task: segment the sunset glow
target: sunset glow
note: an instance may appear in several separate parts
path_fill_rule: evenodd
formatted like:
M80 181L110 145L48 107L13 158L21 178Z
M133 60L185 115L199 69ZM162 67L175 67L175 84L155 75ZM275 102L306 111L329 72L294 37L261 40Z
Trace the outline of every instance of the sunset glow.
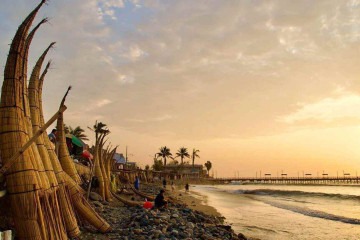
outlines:
M56 47L47 56L54 62L44 85L44 109L47 120L55 113L68 85L73 85L66 104L68 108L64 115L65 123L71 126L82 126L90 138L95 139L86 126L93 126L96 120L106 123L111 131L110 140L122 153L128 145L129 161L139 162L142 167L153 164L153 155L163 146L168 146L173 154L181 147L200 149L198 163L212 162L212 173L217 176L253 176L268 173L274 176L283 172L296 177L302 173L340 175L346 172L356 176L360 171L360 1L318 0L279 1L275 0L204 1L118 0L65 0L55 1L41 9L35 21L39 22L44 17L49 17L49 23L41 28L34 39L30 53L29 72L34 67L34 62L49 43L56 41ZM2 0L0 11L0 60L3 71L11 40L17 27L39 0Z

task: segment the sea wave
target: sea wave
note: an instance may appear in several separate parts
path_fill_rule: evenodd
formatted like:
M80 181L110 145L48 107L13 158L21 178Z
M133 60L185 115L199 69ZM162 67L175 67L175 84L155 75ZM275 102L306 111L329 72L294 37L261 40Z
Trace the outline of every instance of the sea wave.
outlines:
M325 219L335 221L351 224L358 225L360 225L360 219L346 217L324 212L325 211L321 211L308 208L307 207L290 205L282 203L266 200L262 199L261 201L274 207L280 208L308 216L313 217Z
M259 195L270 196L285 196L283 197L290 196L297 196L310 197L329 198L333 199L350 200L360 201L360 196L356 195L338 194L327 193L315 192L295 191L282 190L264 189L258 189L254 190L237 190L232 193L239 194Z

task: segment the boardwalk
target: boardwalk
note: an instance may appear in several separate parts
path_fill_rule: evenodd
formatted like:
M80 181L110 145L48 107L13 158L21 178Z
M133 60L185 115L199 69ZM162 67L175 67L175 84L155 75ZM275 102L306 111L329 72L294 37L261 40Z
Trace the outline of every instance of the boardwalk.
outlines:
M226 183L233 182L246 183L269 184L359 184L360 177L354 176L355 177L347 176L342 177L265 177L259 178L251 177L229 178L218 178L210 179L216 183Z

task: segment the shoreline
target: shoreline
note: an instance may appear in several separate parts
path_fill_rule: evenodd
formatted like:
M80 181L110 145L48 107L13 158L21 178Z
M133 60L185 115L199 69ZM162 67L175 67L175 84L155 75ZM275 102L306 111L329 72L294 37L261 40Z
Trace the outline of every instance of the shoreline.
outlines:
M186 193L185 189L179 189L179 185L177 185L174 191L168 189L170 188L166 188L166 194L170 196L174 199L179 203L187 205L190 209L197 211L200 211L208 215L214 216L217 217L224 218L213 206L209 205L207 201L207 197L191 190L191 187L188 193L187 191Z

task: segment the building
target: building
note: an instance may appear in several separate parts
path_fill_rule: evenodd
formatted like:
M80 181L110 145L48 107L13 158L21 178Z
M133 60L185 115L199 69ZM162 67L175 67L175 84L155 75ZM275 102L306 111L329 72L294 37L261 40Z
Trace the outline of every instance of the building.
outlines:
M126 162L126 160L123 154L121 153L115 153L113 159L114 161L113 170L133 170L137 169L137 167L136 162Z
M172 179L191 178L198 178L206 175L206 170L205 170L203 165L199 164L194 164L194 166L189 164L180 165L178 164L169 164L164 167L163 172L166 175Z
M118 170L125 169L126 160L123 154L121 153L115 153L113 159L114 161L113 170Z

